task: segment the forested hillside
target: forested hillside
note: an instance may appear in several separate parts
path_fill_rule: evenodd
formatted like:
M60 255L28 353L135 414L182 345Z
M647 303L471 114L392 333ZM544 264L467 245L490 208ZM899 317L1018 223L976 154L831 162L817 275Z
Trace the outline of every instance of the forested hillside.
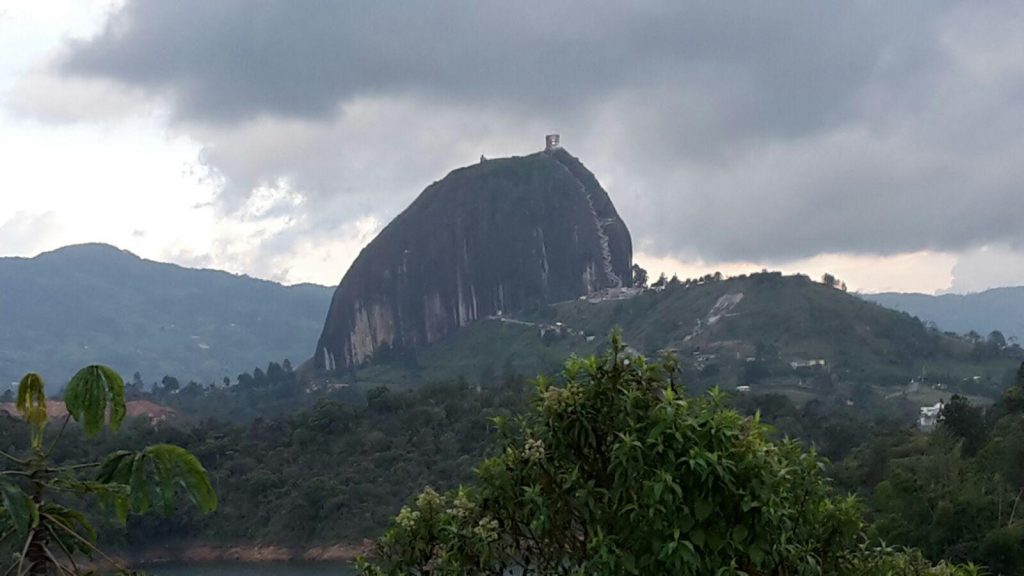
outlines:
M766 272L732 278L710 277L689 281L666 281L663 288L628 297L606 295L545 306L534 306L519 313L479 320L436 344L398 355L380 355L375 363L359 371L338 374L339 381L411 386L418 381L462 377L481 383L501 372L514 371L532 375L554 371L567 354L592 354L606 346L608 334L617 327L636 350L653 359L665 351L678 356L689 386L696 391L719 385L727 390L748 385L754 393L782 392L798 400L831 395L837 385L876 387L888 394L901 391L915 380L911 397L930 403L952 391L994 398L1011 380L1024 352L1012 343L969 339L930 328L906 313L894 311L805 277Z
M382 387L372 388L359 397L350 393L343 401L321 400L312 409L240 425L209 419L193 424L136 419L115 435L105 435L100 443L81 443L81 429L71 427L55 459L68 463L84 461L112 450L162 442L178 444L197 454L210 473L221 502L217 513L203 518L183 507L168 518L131 519L126 530L110 524L103 528L106 542L118 542L127 552L168 545L170 550L196 544L275 544L300 548L341 543L354 543L381 533L391 516L425 485L444 491L472 479L472 470L487 454L495 433L495 417L523 414L536 390L524 378L507 373L480 387L461 380L435 384L404 392ZM1012 574L1021 565L1018 500L1020 456L1012 441L1020 427L1024 372L996 406L985 412L957 396L944 411L946 421L932 435L916 430L910 423L917 407L902 399L891 401L877 395L853 407L843 401L812 400L798 405L782 394L734 394L725 401L775 427L774 439L790 436L834 461L826 471L837 480L838 493L855 492L867 508L873 538L922 548L932 560L982 561ZM19 444L20 422L0 415L0 434L5 452ZM284 383L275 369L273 378L263 375L260 386L271 391ZM242 386L256 386L245 377ZM678 373L683 389L688 381Z
M432 384L413 392L398 392L383 388L373 389L354 402L323 400L308 410L274 418L259 418L243 425L210 419L192 424L180 422L153 422L148 418L134 418L117 434L105 434L99 442L83 442L80 428L71 426L54 459L68 463L84 461L117 449L134 449L147 444L168 443L179 445L196 454L207 468L221 502L215 514L203 517L183 507L168 519L149 517L132 519L125 530L110 523L104 528L106 539L130 550L195 543L231 543L306 546L358 541L377 534L408 497L427 484L446 490L468 479L472 467L484 457L484 449L493 433L493 417L521 413L532 389L524 378L512 377L482 389L460 382ZM22 422L0 413L0 450L12 450L21 444Z
M220 271L192 269L146 260L108 245L90 244L67 247L32 258L0 258L0 382L5 386L31 370L40 370L55 392L81 366L98 361L113 366L126 375L141 371L148 383L170 374L185 381L216 382L274 358L289 358L299 363L308 356L327 310L331 289L313 285L286 286Z
M874 524L875 535L887 542L920 548L930 557L983 563L994 574L1024 574L1024 451L1020 439L1024 431L1024 368L1022 364L1015 382L995 405L985 409L957 396L944 406L939 426L931 435L909 428L876 431L852 454L832 469L839 489L851 491L863 498Z

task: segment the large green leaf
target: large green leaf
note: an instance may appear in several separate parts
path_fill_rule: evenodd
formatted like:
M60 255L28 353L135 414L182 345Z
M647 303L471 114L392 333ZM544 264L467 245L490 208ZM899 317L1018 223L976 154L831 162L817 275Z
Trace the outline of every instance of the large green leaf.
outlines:
M43 524L62 549L69 552L77 551L86 555L90 555L93 549L87 543L95 544L96 540L96 532L84 515L80 512L57 504L47 503L41 507L40 514Z
M80 370L70 381L65 391L65 402L70 415L83 425L87 438L99 433L109 414L109 426L117 431L126 414L124 382L120 375L111 368L100 365L91 365Z
M217 508L217 498L205 469L194 455L180 447L167 444L158 444L147 448L140 452L121 451L110 454L101 466L97 476L97 482L129 486L129 503L132 512L146 513L153 507L159 507L164 514L172 513L178 492L182 491L203 513L211 512Z
M101 509L113 512L118 520L123 524L127 519L130 492L128 486L116 483L104 483L96 481L83 481L69 476L55 478L52 483L54 487L62 491L94 496L98 498Z
M16 407L18 411L34 428L41 429L47 423L47 413L45 391L45 385L41 377L35 373L28 373L21 380L18 387Z
M3 505L5 511L9 514L12 524L20 534L25 535L38 524L39 514L36 504L16 485L0 476L0 501Z

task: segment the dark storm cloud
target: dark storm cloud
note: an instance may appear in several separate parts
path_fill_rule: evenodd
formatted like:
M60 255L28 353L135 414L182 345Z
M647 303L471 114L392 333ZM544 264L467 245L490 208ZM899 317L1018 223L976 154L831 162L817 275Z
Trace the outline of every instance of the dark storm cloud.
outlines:
M164 2L135 0L113 16L100 36L73 46L63 66L69 72L112 77L127 83L168 92L176 101L176 111L182 118L228 123L261 114L309 117L330 117L339 102L359 96L413 93L472 103L483 101L533 109L542 114L567 110L632 88L689 85L725 106L716 120L733 132L770 129L792 134L841 118L848 103L878 66L884 51L914 43L909 27L929 25L934 3L914 4L796 2L771 5L761 2L480 2L476 1L386 2L187 0Z
M824 252L889 253L926 249L956 250L991 242L1019 244L1024 238L1018 217L1024 210L1024 63L1024 14L1017 3L871 2L436 2L128 1L95 38L70 44L57 65L64 75L108 78L168 102L176 125L206 144L206 159L225 178L225 199L244 199L250 189L283 178L310 198L331 198L338 208L356 202L361 217L376 200L387 218L431 179L480 152L505 155L544 127L559 126L573 150L607 182L642 248L653 253L721 259L799 258ZM321 210L312 220L336 226Z

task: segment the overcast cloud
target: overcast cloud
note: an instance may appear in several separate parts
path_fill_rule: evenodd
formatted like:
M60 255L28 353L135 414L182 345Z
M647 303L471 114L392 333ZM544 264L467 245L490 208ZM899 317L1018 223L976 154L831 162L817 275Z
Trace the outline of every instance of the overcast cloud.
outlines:
M143 110L158 110L170 131L197 141L217 192L212 200L220 213L279 224L259 247L264 268L344 233L356 239L393 216L430 182L479 157L527 153L540 147L545 131L559 131L568 150L582 158L608 188L642 251L653 256L713 262L783 262L831 254L851 256L999 251L999 263L1022 262L1024 193L1024 5L1017 2L610 2L316 2L217 0L127 1L113 12L94 37L69 41L15 84L9 102L19 113L58 122L104 122Z

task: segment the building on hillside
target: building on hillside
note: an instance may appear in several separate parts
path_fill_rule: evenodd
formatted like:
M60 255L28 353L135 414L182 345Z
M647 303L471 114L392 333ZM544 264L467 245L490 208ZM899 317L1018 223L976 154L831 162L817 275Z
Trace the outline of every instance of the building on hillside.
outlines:
M610 301L626 300L637 296L643 292L643 288L635 287L612 287L580 297L580 300L585 300L592 304Z
M822 368L822 369L826 367L826 360L822 359L813 359L811 360L795 360L790 362L790 365L793 370L807 369Z
M554 150L560 148L560 134L549 134L545 136L545 150L548 151Z
M943 405L942 401L940 401L932 406L924 406L920 407L920 414L918 422L918 426L922 431L929 432L934 429L938 422Z

